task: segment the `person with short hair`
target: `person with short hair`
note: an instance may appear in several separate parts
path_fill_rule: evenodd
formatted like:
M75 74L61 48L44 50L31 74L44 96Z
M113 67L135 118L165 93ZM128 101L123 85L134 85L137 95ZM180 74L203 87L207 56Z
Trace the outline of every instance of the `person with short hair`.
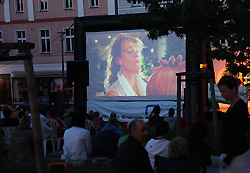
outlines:
M157 137L155 139L153 138L149 140L145 147L148 153L152 168L154 169L155 156L157 155L160 156L168 158L168 146L170 141L166 139L169 129L169 123L164 121L157 125L156 129L156 133Z
M15 127L18 126L19 122L17 119L11 117L11 113L12 113L10 108L6 107L5 106L3 110L3 114L4 118L2 119L1 120L1 126L11 126Z
M153 111L153 115L149 118L148 122L151 127L155 127L160 123L164 121L163 117L160 116L161 109L159 105L155 105L157 106L154 106Z
M221 96L227 101L231 101L231 105L228 109L224 117L222 126L221 149L221 161L220 172L234 172L241 173L250 172L250 151L247 146L247 141L245 135L248 129L250 119L249 118L249 114L248 110L247 105L239 96L238 91L238 85L239 85L238 81L235 77L231 76L223 76L218 83L218 87L221 93Z
M72 118L72 123L73 127L70 128L65 131L64 136L64 144L63 148L64 152L63 156L65 160L66 163L74 166L78 166L82 165L87 161L91 160L92 154L92 147L91 142L90 133L88 130L84 129L84 124L85 124L84 120L84 116L79 114L80 113L74 113L74 114Z
M148 154L146 150L142 145L143 141L144 143L148 134L145 123L141 120L133 120L129 125L129 136L127 140L120 145L122 146L119 147L117 155L115 161L115 168L117 173L147 173L152 173L153 171L150 162Z

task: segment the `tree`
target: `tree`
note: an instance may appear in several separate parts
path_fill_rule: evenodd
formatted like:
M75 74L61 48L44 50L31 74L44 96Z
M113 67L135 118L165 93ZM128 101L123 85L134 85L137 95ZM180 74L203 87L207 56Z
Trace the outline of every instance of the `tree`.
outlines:
M143 2L148 12L154 16L150 18L146 15L142 15L135 19L133 15L129 15L125 20L127 20L135 25L142 26L149 32L149 37L153 39L173 33L180 37L187 35L187 57L186 68L187 72L191 72L196 73L200 71L199 67L200 63L208 63L208 69L213 71L213 67L211 66L212 58L215 58L219 60L226 60L228 71L235 75L240 72L244 75L249 74L249 58L250 36L249 32L250 26L249 22L250 16L249 10L250 2L245 0L164 0L138 0L138 2ZM191 113L195 120L197 112L195 112L195 104L198 104L198 110L204 109L204 106L199 103L206 98L202 97L202 91L196 86L201 86L203 83L196 78L193 82L187 82L187 87L188 95L192 95L188 101L187 110L193 105L192 111L187 112L187 118L188 120ZM221 40L225 40L228 42L228 46L224 46L221 44ZM215 128L215 134L217 134L217 120L214 120ZM215 48L211 51L211 46Z
M156 39L163 35L167 35L172 32L176 33L176 35L181 37L184 35L188 35L195 40L204 41L216 48L211 51L210 47L207 49L209 57L227 61L227 67L228 71L235 75L240 72L242 72L244 76L248 74L250 65L249 58L250 35L249 33L250 25L249 23L250 15L249 11L250 7L250 2L246 0L164 0L166 1L158 0L138 0L138 2L143 2L146 8L152 15L157 17L153 18L153 21L149 18L141 16L139 21L138 19L134 20L138 25L143 26L149 31L149 38ZM221 45L221 41L226 40L228 46ZM128 18L128 20L132 20Z

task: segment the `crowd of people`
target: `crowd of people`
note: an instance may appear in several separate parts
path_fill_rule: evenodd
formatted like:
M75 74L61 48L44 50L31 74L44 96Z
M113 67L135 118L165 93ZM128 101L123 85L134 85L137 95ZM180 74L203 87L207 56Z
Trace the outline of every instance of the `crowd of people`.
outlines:
M61 148L63 151L62 158L68 165L79 166L83 165L87 162L115 167L116 172L152 172L159 167L163 166L157 157L161 157L172 163L171 170L175 169L174 163L181 164L177 161L191 163L190 161L197 161L200 170L205 173L207 168L211 163L211 156L209 144L204 140L209 131L208 124L203 121L199 121L192 123L190 135L184 137L178 136L170 140L168 137L169 130L176 128L176 121L173 116L175 111L171 108L169 111L169 117L164 119L160 115L160 106L154 106L153 113L146 124L143 120L133 120L125 127L123 123L119 122L115 112L110 113L109 120L105 123L98 112L91 111L85 116L72 112L65 116L63 120L58 118L54 109L45 112L41 112L40 116L43 140L48 138L51 130L47 120L52 119L58 121L59 127L57 131L58 136L63 139L63 144ZM238 94L238 87L237 80L232 77L222 77L218 84L220 90L223 97L227 100L231 100L232 104L223 120L221 145L220 172L250 172L250 154L245 136L249 125L249 114L245 102L241 100ZM32 126L30 113L25 110L18 110L17 118L11 118L11 112L9 108L4 108L2 112L1 126L13 126L17 127L12 134L9 147L11 148L7 154L10 159L17 160L27 160L34 159L33 135L31 130ZM85 122L87 119L93 123L94 131L85 128ZM149 138L148 128L155 129L156 135ZM61 130L66 126L66 130ZM188 173L188 167L185 168ZM179 171L181 168L177 166ZM3 137L1 132L1 138Z

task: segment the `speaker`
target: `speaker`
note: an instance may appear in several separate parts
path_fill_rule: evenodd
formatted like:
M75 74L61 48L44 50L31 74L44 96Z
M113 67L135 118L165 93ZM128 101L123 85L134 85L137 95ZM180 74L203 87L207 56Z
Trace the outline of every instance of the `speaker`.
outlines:
M72 86L73 84L73 82L83 86L89 86L89 63L88 61L80 60L77 60L73 61L67 61L67 82L68 86Z

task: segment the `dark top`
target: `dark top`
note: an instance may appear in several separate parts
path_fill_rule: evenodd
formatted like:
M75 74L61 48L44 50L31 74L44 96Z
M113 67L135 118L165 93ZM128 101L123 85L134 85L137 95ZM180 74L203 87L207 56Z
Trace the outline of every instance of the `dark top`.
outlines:
M201 172L200 167L200 159L196 158L192 158L180 159L176 160L163 157L155 155L155 168L157 173L199 173Z
M231 105L228 109L224 118L223 123L222 131L221 148L222 153L228 154L227 155L223 161L229 165L233 157L240 155L246 152L248 148L247 149L247 144L245 135L247 131L249 122L248 114L249 115L246 103L242 100L240 100L232 107Z
M155 127L160 123L164 121L163 117L162 117L158 115L154 115L150 117L148 121L148 122L151 127Z
M206 167L210 165L211 163L211 155L210 151L209 146L203 139L196 137L190 136L186 138L189 144L189 157L192 158L198 158L202 161L201 164L204 173L206 172Z
M118 150L117 156L115 160L115 168L117 173L153 173L153 172L148 155L147 151L145 149L142 145L142 144L137 141L137 140L130 136L129 136L127 140L121 144L121 145Z
M100 133L99 133L97 137L96 136L96 141L93 152L93 156L96 157L104 157L115 158L117 151L117 149L118 141L120 137L121 136L111 131L104 131Z
M1 126L14 126L14 127L18 126L19 122L17 119L11 118L4 118L2 119L1 120Z
M33 135L32 130L28 128L26 129L25 129L18 127L13 132L11 136L9 148L10 148L9 158L10 160L14 160L25 161L30 160L30 161L35 159L34 150L33 139Z

